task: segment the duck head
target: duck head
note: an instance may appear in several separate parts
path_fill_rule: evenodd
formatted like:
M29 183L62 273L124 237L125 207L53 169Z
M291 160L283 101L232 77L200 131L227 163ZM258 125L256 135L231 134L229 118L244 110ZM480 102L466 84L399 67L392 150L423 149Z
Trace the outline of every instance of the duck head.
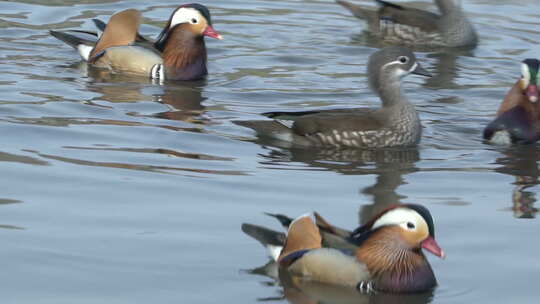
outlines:
M200 39L206 36L222 40L222 36L212 27L211 15L207 7L196 3L180 5L171 15L168 22L156 40L155 46L158 50L163 51L171 35L172 35L181 31L185 35Z
M521 65L521 78L514 85L505 97L497 113L497 118L488 124L484 131L483 135L484 139L496 144L532 143L540 139L540 110L539 91L540 79L539 75L540 61L536 59L525 59Z
M360 246L355 255L359 260L365 263L373 277L376 289L389 292L412 292L428 290L436 286L436 280L432 270L421 249L424 249L443 259L446 255L435 240L434 224L430 213L425 207L413 204L395 206L385 210L365 225L355 230L351 235L351 240Z
M389 105L400 99L396 97L396 94L401 94L400 87L401 79L410 74L414 74L431 77L431 74L420 65L412 51L403 47L386 47L372 54L369 59L368 66L368 75L370 87L379 94L384 105Z

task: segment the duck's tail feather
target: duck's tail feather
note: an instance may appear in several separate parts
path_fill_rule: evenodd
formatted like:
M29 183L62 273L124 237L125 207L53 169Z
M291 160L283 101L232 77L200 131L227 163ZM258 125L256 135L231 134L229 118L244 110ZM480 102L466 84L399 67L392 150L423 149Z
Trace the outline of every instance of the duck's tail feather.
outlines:
M288 148L295 147L309 147L313 145L309 138L305 136L296 134L294 127L294 121L290 120L259 120L257 121L232 121L236 124L253 129L257 134L260 139L264 139L271 140L271 145Z
M77 49L79 45L83 44L88 45L93 45L97 41L97 37L96 33L85 31L73 31L65 32L61 31L49 30L50 34L54 37L60 40L76 49ZM88 37L82 37L86 35Z
M355 17L371 22L375 19L376 19L376 11L368 8L365 8L347 1L341 0L336 0L336 4L337 3L351 11Z
M54 37L60 40L76 49L84 60L88 60L90 52L91 52L97 40L97 34L92 32L84 31L72 31L66 32L50 30L50 34Z
M276 218L281 224L284 228L288 229L290 225L293 221L294 219L291 218L282 214L277 214L269 213L265 212L266 215Z
M285 233L280 232L269 229L261 226L245 223L241 227L242 231L248 235L252 237L261 243L268 251L269 256L275 261L277 260L285 243L286 237Z
M254 130L261 135L265 134L286 133L291 133L290 128L285 125L274 120L255 120L251 121L234 121L235 124L253 129Z

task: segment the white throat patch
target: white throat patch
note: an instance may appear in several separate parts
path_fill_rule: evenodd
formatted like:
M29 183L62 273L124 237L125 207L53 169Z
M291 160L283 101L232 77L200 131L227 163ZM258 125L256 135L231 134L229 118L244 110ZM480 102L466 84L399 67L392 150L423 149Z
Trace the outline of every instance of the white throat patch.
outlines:
M525 81L525 86L528 86L530 82L530 73L528 65L524 63L522 63L521 67L521 71L523 79L524 83Z

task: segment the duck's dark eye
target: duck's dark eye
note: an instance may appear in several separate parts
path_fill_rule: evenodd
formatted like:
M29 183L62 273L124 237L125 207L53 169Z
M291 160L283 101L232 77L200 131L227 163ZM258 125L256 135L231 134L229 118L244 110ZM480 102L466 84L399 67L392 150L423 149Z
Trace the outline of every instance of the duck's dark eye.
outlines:
M197 24L198 20L194 18L192 18L191 21L191 23L196 24Z
M408 221L407 226L409 229L414 229L415 227L415 225L413 223L409 222Z
M408 62L409 60L409 58L405 56L400 56L398 59L400 62L404 64Z

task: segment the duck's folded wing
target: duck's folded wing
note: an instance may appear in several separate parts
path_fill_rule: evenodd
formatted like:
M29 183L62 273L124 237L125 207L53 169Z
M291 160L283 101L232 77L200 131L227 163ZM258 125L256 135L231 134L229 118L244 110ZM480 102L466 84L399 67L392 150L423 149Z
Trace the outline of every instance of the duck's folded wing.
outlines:
M302 116L295 119L292 128L293 132L298 135L305 136L320 134L332 133L336 130L341 131L363 131L376 130L384 127L384 123L379 117L373 109L350 109L345 112L343 111L331 111L331 110Z
M326 109L322 110L300 111L292 112L282 111L266 112L261 115L278 120L294 120L300 117L316 114L339 114L358 113L368 113L374 110L367 108L340 108L338 109Z
M372 24L376 22L378 17L378 11L373 8L362 7L362 6L354 4L350 2L341 0L336 0L337 3L346 8L356 17L360 19L367 20L368 24Z
M343 238L347 238L350 236L351 232L352 231L341 228L335 226L331 224L325 219L317 212L314 212L314 216L316 220L316 223L320 230L323 231L331 233L335 235Z
M418 28L425 32L433 32L437 31L437 21L441 17L438 15L430 12L412 8L408 8L385 1L377 0L381 7L378 12L380 20L384 20L399 24L406 25Z

